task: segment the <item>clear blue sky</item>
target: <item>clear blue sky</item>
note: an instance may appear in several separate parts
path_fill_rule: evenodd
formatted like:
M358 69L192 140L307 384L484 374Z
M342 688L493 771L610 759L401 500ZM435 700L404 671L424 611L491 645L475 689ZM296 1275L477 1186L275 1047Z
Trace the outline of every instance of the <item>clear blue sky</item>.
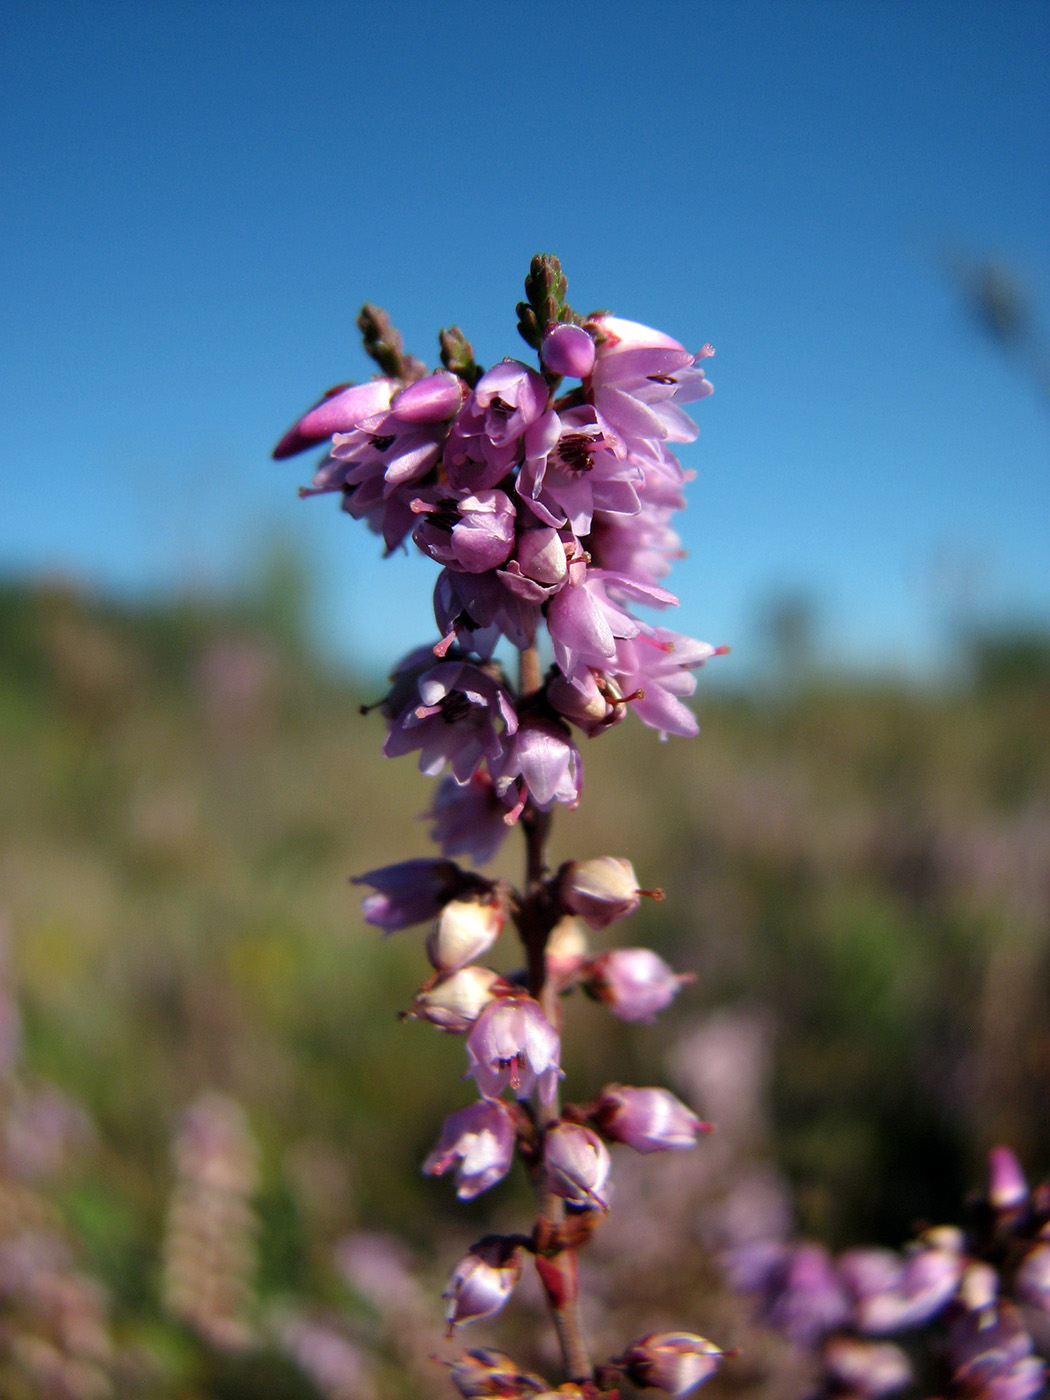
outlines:
M603 306L717 350L699 441L681 455L698 474L682 529L691 555L669 580L682 597L680 629L733 647L745 668L761 601L785 587L812 592L825 612L829 642L843 658L921 669L936 653L946 610L961 602L980 616L1050 618L1050 415L1031 378L976 329L939 260L945 244L1002 259L1027 283L1045 334L1050 322L1050 5L878 0L826 3L335 4L35 3L10 6L0 35L2 414L0 572L63 573L113 591L227 586L250 572L275 535L304 549L317 586L317 622L336 655L376 666L431 634L429 562L379 559L379 543L328 500L297 502L311 458L274 465L268 451L293 418L331 383L369 374L353 322L363 299L386 305L414 352L434 361L438 326L460 323L483 363L527 352L515 334L513 306L533 252L558 252L579 310Z

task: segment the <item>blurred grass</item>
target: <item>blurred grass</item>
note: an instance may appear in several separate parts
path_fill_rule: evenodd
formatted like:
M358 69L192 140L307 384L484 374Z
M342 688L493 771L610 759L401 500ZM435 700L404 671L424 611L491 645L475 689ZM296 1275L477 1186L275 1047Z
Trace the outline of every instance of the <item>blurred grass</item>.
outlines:
M518 1188L510 1184L466 1210L418 1171L446 1113L467 1100L461 1042L396 1018L427 970L414 932L382 942L362 924L349 874L428 851L425 827L414 820L432 793L411 762L381 758L381 719L359 715L359 690L316 665L281 609L184 603L117 608L60 586L0 588L0 889L24 1031L26 1072L80 1100L97 1128L97 1149L85 1168L54 1189L89 1262L127 1315L158 1316L158 1250L172 1177L171 1139L181 1112L207 1087L243 1104L261 1148L259 1274L264 1295L300 1294L343 1308L348 1300L328 1261L329 1244L355 1226L394 1230L424 1252L452 1215L484 1225ZM552 857L628 854L645 885L665 885L668 897L613 931L618 942L649 943L700 980L659 1027L624 1028L593 1006L582 1007L569 1034L570 1095L581 1099L610 1079L658 1082L670 1028L738 1001L769 1010L776 1032L772 1151L795 1183L804 1227L838 1246L865 1239L898 1244L916 1219L952 1219L991 1142L1009 1139L1034 1171L1050 1164L1050 1023L1050 647L1041 637L978 639L967 683L937 688L810 678L783 694L700 692L701 739L664 744L632 722L583 748L587 782L580 810L557 815ZM514 878L519 857L513 835L500 868Z

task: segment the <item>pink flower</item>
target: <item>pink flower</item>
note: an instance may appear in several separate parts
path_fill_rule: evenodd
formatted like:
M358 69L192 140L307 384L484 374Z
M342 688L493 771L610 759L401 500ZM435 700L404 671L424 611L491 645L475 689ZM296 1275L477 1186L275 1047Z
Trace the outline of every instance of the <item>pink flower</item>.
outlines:
M564 908L580 916L592 929L599 930L629 915L639 907L641 891L631 862L623 858L602 857L582 862L568 861L558 872L557 892L559 901Z
M512 1110L501 1100L482 1100L453 1113L446 1118L439 1142L423 1163L423 1171L433 1175L441 1175L456 1166L457 1196L462 1200L471 1200L505 1177L513 1160L515 1141L515 1128Z
M593 1119L600 1131L612 1141L622 1143L643 1154L673 1149L691 1148L696 1144L699 1134L711 1131L711 1125L702 1121L669 1091L658 1088L635 1088L613 1084L606 1087L600 1096Z
M441 564L471 573L480 573L497 568L507 560L514 546L516 510L508 496L500 490L483 490L457 501L442 497L430 503L423 499L413 500L411 509L424 517L415 529L413 540L423 552Z
M360 385L341 385L329 391L289 429L274 449L272 456L277 460L287 458L321 442L338 432L348 432L366 420L389 409L392 396L400 386L400 381L392 378L376 378Z
M529 716L522 719L495 778L497 792L505 795L517 779L519 796L514 812L519 812L528 798L541 810L547 810L555 801L575 806L579 799L583 778L582 762L568 726L558 719Z
M475 1078L480 1092L487 1099L497 1099L508 1086L518 1099L527 1099L538 1085L540 1099L549 1103L553 1098L561 1072L559 1067L560 1041L558 1034L547 1020L537 1002L525 995L498 1000L481 1013L468 1038L466 1046L469 1060L468 1074Z
M433 967L441 974L448 975L464 968L488 951L498 939L504 920L504 907L496 895L484 895L478 898L450 900L441 910L427 940L427 954Z
M628 1022L652 1022L657 1014L670 1004L682 985L693 980L692 974L677 974L652 950L645 948L625 948L611 950L593 959L589 966L588 978L591 992L609 1007L613 1014Z
M434 777L448 763L458 783L467 783L484 759L497 766L504 756L505 736L512 736L517 728L517 718L510 695L489 673L462 661L440 662L418 677L417 702L408 704L388 732L383 752L389 757L420 749L420 771ZM496 727L502 723L503 733Z
M514 990L513 986L494 971L477 965L469 965L426 987L418 994L406 1016L426 1020L448 1033L467 1033L483 1010L501 996L510 996Z

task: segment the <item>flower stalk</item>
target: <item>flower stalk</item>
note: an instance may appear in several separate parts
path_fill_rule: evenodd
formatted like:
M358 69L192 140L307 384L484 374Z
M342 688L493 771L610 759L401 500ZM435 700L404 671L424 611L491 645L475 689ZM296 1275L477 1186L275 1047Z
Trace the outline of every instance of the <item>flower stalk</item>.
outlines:
M466 1201L497 1184L519 1159L534 1184L538 1209L530 1234L484 1237L455 1266L444 1295L448 1332L501 1311L531 1254L562 1352L566 1396L613 1396L620 1374L681 1396L715 1371L724 1353L690 1333L653 1333L595 1368L579 1322L579 1252L609 1211L610 1143L650 1152L693 1146L706 1126L667 1091L611 1085L591 1106L561 1105L561 1027L566 995L577 987L604 1002L620 1020L651 1020L687 980L647 948L588 950L586 929L601 933L633 912L643 894L627 858L596 857L549 871L546 854L554 807L579 803L584 769L574 733L596 738L633 713L663 736L696 734L696 719L685 703L706 660L725 651L640 620L632 609L677 605L662 583L682 548L670 519L684 504L685 474L670 445L693 440L698 429L681 405L702 400L711 390L701 365L711 347L694 354L662 332L600 312L581 317L568 305L566 276L555 256L535 256L517 309L519 333L538 356L538 368L509 358L484 371L459 327L440 332L441 368L431 372L406 351L385 310L366 304L357 323L381 374L364 385L339 385L295 423L274 449L279 459L327 443L306 494L337 494L346 513L365 521L391 554L409 539L441 568L433 595L438 640L399 661L382 704L388 757L418 751L421 771L441 780L429 815L441 858L403 860L363 875L365 918L386 932L431 923L426 950L432 969L406 1014L465 1037L468 1071L480 1098L451 1114L423 1170L438 1176L454 1168L458 1195ZM549 1387L498 1352L471 1352L448 1368L460 1395L525 1396ZM516 825L525 839L522 890L462 868L453 856L484 865ZM524 974L502 973L483 965L506 923L513 922L525 954ZM494 655L501 640L518 652L516 689ZM554 663L544 674L540 639L545 631Z

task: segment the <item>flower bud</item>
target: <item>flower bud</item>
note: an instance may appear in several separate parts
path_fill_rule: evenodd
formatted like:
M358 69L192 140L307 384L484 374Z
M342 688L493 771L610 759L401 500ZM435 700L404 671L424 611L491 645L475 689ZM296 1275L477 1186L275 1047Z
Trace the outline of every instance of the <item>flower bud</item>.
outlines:
M702 1121L669 1091L658 1088L635 1088L613 1084L606 1087L600 1096L593 1120L600 1131L612 1141L626 1144L641 1153L692 1147L696 1144L699 1134L712 1131L711 1125Z
M591 1129L572 1123L558 1122L547 1131L544 1138L544 1164L550 1189L557 1195L578 1205L595 1206L607 1211L608 1206L602 1195L610 1170L610 1158L604 1143Z
M424 1019L448 1032L463 1033L468 1032L483 1010L500 996L508 995L515 989L497 973L481 966L473 965L461 969L419 993L407 1015L414 1018Z
M440 1139L423 1164L423 1172L440 1176L456 1164L457 1196L462 1200L471 1200L505 1177L513 1160L516 1133L512 1109L501 1100L482 1100L453 1113L446 1118Z
M341 386L329 392L292 426L273 450L273 457L278 460L289 457L321 442L335 433L350 431L366 420L388 409L393 392L399 387L400 381L389 378L377 378L362 384Z
M439 371L417 380L402 391L393 402L393 411L400 420L412 423L425 423L438 422L450 419L458 412L466 393L466 387L459 377L446 371Z
M427 940L426 948L431 964L441 973L450 974L463 969L491 948L500 934L504 920L503 908L498 900L490 898L471 900L453 900L446 904L435 923Z
M595 344L590 335L581 327L568 323L549 325L540 346L540 361L546 373L583 379L592 372L596 356Z
M564 908L579 915L594 929L601 929L634 912L640 902L637 878L630 861L622 858L602 857L582 862L568 862L559 871L557 893Z
M715 1373L725 1353L702 1337L687 1333L653 1333L636 1342L620 1357L613 1362L635 1386L656 1388L676 1397L685 1396Z
M523 1267L521 1246L502 1236L487 1236L472 1247L454 1268L443 1296L446 1304L445 1312L449 1337L456 1325L463 1325L492 1316L503 1307L520 1279Z
M628 1022L652 1022L657 1013L669 1005L683 983L692 981L692 974L676 974L654 951L644 948L612 949L591 961L589 971L589 986L593 994L621 1019Z

